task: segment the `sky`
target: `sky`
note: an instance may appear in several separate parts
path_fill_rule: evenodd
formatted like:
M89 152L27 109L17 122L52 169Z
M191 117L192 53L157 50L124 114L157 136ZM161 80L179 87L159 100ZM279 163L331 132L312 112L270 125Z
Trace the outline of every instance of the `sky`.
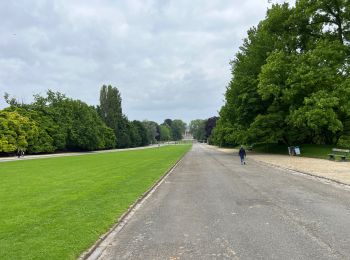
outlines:
M0 109L7 106L2 96L5 92L25 103L32 102L34 93L44 95L48 89L61 92L74 99L79 99L91 105L99 105L99 89L104 84L117 87L121 93L124 112L130 120L151 120L161 123L166 118L181 119L187 122L194 119L216 116L224 102L224 93L231 76L229 61L233 59L249 28L257 25L260 20L264 19L269 3L283 1L253 0L123 0L17 0L15 1L0 1L0 73Z

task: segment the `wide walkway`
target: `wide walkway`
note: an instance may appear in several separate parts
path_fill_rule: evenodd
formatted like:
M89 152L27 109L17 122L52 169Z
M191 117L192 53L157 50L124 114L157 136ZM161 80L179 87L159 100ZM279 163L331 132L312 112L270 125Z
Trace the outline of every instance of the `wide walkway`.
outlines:
M160 186L156 191L141 207L119 233L110 238L111 242L101 255L100 259L350 259L350 191L343 187L320 182L303 176L295 175L248 160L247 165L240 165L239 158L197 143L174 171Z

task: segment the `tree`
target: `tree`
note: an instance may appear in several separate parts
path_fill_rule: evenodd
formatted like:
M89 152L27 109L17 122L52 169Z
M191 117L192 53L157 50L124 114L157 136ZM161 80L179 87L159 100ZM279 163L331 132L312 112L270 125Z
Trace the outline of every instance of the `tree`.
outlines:
M215 128L217 120L219 119L218 117L214 116L215 117L211 117L206 120L205 123L204 130L205 128L205 134L206 138L210 138L211 135L214 128Z
M128 122L128 133L130 137L130 146L128 147L137 147L142 146L142 138L139 131L138 126L138 125L133 122Z
M287 4L275 4L267 12L266 19L260 22L258 26L249 30L248 35L235 59L232 63L232 78L227 88L225 96L226 101L220 112L220 118L217 123L212 139L219 145L233 145L245 143L274 142L282 142L286 144L301 143L305 142L335 144L338 140L347 141L346 134L350 128L349 104L350 92L348 81L349 75L349 53L350 5L349 1L303 0L296 0L296 7L291 7Z
M175 141L181 140L182 139L186 129L186 123L179 119L175 119L174 121L173 119L171 126L170 125L172 139Z
M171 138L171 131L170 127L166 124L162 124L161 126L160 124L160 141L169 141Z
M121 120L119 120L117 132L118 132L117 143L117 147L120 148L125 148L132 147L134 142L135 141L131 139L131 126L128 118L124 115L123 114Z
M163 123L163 124L167 124L170 128L171 126L173 121L170 119L165 119Z
M8 111L4 110L0 112L0 152L10 153L19 150L17 149L25 150L28 146L28 141L38 136L39 131L37 125L32 121L28 118L21 115L15 111Z
M139 136L140 136L140 142L138 146L145 146L149 144L150 142L149 136L147 132L147 130L143 123L137 120L135 120L132 122L137 131Z
M338 41L342 44L349 44L350 38L350 4L348 0L298 0L296 3L296 12L298 18L302 17L306 22L306 27L309 33L318 36L317 38L321 38L325 36Z
M16 112L22 116L27 117L30 121L34 122L38 129L38 134L33 136L28 141L28 145L26 149L26 153L37 153L52 152L56 150L56 147L54 143L54 139L50 134L57 130L58 126L54 122L51 117L42 113L39 111L33 109L31 105L21 105L20 107L12 106L5 110L10 111Z
M111 147L112 139L115 143L115 137L109 129L105 125L99 117L97 113L94 108L89 106L83 102L78 100L76 101L70 100L66 103L70 103L74 117L68 131L68 138L67 145L68 149L73 150L77 149L82 150L97 150L101 149L114 147L114 143ZM103 135L107 133L107 136Z
M125 133L126 129L124 128L126 125L124 121L121 104L122 100L119 90L115 87L103 85L100 91L100 105L96 108L99 114L108 127L113 129L118 142L123 142L123 147L126 140L118 140L121 138L125 138Z
M192 120L189 125L190 132L193 136L194 139L198 140L202 140L206 139L205 125L206 121L201 119L195 119L197 120Z
M29 136L26 140L26 149L28 153L37 153L52 152L58 150L91 150L106 149L115 147L115 136L112 129L106 126L94 108L79 100L73 100L58 92L53 92L49 90L46 96L35 95L35 101L31 104L15 104L8 108L7 111L17 113L21 116L30 120L35 126L37 130L37 134Z
M220 139L220 144L231 145L245 143L248 129L258 114L264 114L268 106L268 101L263 101L258 92L259 76L262 67L265 63L270 53L279 48L292 48L285 44L285 37L290 37L289 32L285 32L283 28L289 28L288 20L290 15L290 11L287 4L282 5L275 5L268 11L266 20L260 22L258 26L252 28L248 31L248 35L235 58L231 63L231 68L232 78L227 88L225 95L226 102L219 112L220 117L218 124L222 130L226 133L223 141L224 135L220 134L218 130L214 132L223 138L213 138L217 140Z
M142 123L145 128L147 133L147 137L150 143L156 143L154 142L159 141L159 134L160 136L159 130L159 126L156 122L144 120Z

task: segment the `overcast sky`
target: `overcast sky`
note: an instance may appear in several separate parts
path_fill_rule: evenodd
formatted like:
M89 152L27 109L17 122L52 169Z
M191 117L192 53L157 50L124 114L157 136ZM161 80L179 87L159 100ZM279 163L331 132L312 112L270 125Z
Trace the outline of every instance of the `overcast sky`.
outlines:
M0 1L0 95L0 108L4 108L3 92L7 92L24 102L31 102L33 93L45 94L47 88L64 93L69 97L82 100L91 105L98 105L100 87L105 83L118 87L122 95L123 103L123 111L130 119L162 121L166 118L182 119L188 122L193 119L215 116L223 103L225 89L231 77L229 62L234 56L246 35L246 31L264 18L268 5L268 0L126 0L56 0L25 0L7 1Z

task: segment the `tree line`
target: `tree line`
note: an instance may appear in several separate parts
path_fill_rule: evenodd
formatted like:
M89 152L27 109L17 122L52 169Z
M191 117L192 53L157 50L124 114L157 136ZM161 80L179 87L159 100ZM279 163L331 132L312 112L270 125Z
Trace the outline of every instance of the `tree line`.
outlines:
M189 130L192 135L194 139L207 142L212 143L211 136L212 132L216 125L216 121L218 120L218 117L214 116L207 119L196 119L191 121L189 125Z
M122 100L119 90L115 87L103 85L100 91L100 103L97 107L91 106L82 101L72 99L61 93L48 90L45 96L35 95L33 103L23 104L5 93L5 100L9 106L0 111L0 154L12 154L19 150L23 150L30 154L49 153L60 151L87 151L118 148L123 148L143 146L160 141L181 140L186 127L185 123L181 120L166 119L162 124L147 120L141 121L136 120L130 121L122 111Z
M300 144L304 143L319 144L331 144L350 147L350 2L346 0L297 0L295 6L291 6L286 3L282 4L275 4L267 11L266 18L260 22L257 26L250 29L247 36L231 64L232 77L225 94L225 103L219 112L220 118L213 132L212 139L217 145L228 146L240 144L269 143Z

